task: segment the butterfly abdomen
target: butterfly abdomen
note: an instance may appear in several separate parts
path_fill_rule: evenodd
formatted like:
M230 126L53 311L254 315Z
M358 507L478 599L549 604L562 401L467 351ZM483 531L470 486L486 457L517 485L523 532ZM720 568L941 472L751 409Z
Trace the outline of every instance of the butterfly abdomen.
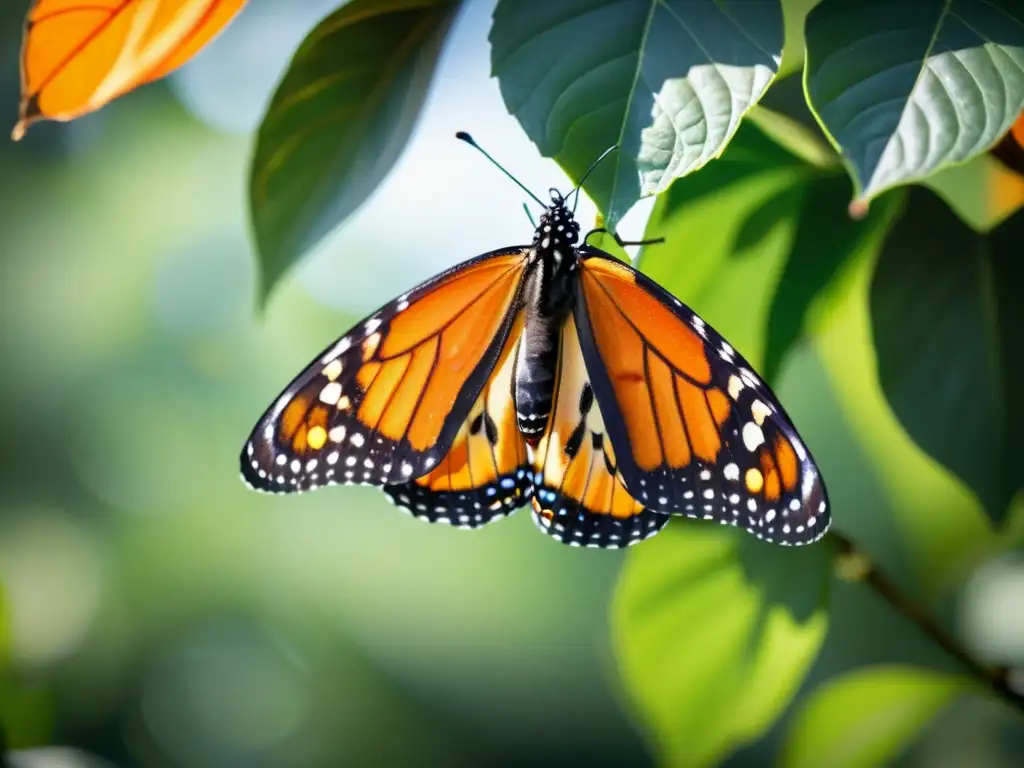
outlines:
M531 346L525 339L519 350L514 387L516 413L519 430L527 440L534 441L542 435L546 427L552 404L554 385L554 367L557 361L557 342L547 343L543 346Z
M549 263L541 262L540 268L533 271L526 293L525 327L518 352L513 386L518 428L528 442L536 442L545 431L553 403L561 328L571 308L570 293L562 284L566 281Z

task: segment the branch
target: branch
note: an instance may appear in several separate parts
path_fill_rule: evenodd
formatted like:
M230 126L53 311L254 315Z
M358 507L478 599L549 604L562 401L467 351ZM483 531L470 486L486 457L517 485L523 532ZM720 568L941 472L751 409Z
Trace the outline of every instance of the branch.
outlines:
M847 562L840 562L841 576L848 580L864 582L903 616L915 624L987 686L994 694L1020 713L1024 714L1024 695L1010 685L1010 668L986 664L978 659L932 617L924 607L902 592L892 580L883 572L850 540L833 530L828 536L838 545L840 557Z

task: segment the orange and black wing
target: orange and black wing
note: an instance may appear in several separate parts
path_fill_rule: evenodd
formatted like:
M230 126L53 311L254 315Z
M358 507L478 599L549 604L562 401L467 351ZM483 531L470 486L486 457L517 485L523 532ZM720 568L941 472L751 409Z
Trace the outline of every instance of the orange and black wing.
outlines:
M625 487L613 441L609 439L602 414L603 405L597 401L584 362L574 321L570 315L562 329L553 405L545 433L532 453L535 482L533 520L543 532L568 545L618 549L654 535L668 523L670 517L646 509Z
M447 523L462 528L476 528L509 514L527 502L533 494L533 473L528 461L526 444L518 428L512 392L514 366L522 337L523 315L521 310L514 322L498 363L458 430L448 451L431 472L409 482L384 486L385 491L397 506L426 521Z
M516 323L526 261L526 250L515 248L493 252L464 263L428 281L378 310L321 353L283 392L257 423L240 456L243 479L255 489L273 492L297 492L335 483L399 484L434 471L445 458L495 368Z
M817 467L780 403L750 365L696 314L644 275L595 248L584 248L574 310L583 356L628 490L650 509L742 526L760 538L791 546L813 542L824 534L830 523L829 501Z

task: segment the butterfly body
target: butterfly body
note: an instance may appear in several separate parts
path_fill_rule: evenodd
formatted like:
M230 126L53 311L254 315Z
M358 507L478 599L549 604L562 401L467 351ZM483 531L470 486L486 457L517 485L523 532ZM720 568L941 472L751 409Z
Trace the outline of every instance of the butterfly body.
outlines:
M286 494L332 484L365 483L380 486L399 507L422 519L473 529L532 503L534 521L543 532L569 545L616 549L653 536L676 514L738 526L765 540L792 546L817 541L829 527L828 500L819 472L782 406L745 360L695 313L644 275L579 239L579 224L557 191L540 219L531 244L497 250L458 265L387 304L325 350L289 384L256 425L241 455L242 478L255 489Z
M525 328L518 351L515 371L514 398L519 429L529 443L536 444L545 429L552 404L561 328L573 305L573 281L578 259L579 226L557 191L552 197L552 205L542 216L529 249L524 294Z

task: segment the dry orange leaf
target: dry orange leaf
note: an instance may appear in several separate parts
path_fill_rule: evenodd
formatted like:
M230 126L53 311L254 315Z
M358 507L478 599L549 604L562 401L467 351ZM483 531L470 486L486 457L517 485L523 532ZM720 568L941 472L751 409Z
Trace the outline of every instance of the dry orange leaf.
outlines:
M191 58L232 20L248 0L35 0L27 17L22 48L20 117L12 135L15 140L21 138L30 124L41 119L67 121L97 109L113 99L145 83L164 76Z
M1010 132L1020 147L1024 149L1024 111L1023 111L1011 128Z

